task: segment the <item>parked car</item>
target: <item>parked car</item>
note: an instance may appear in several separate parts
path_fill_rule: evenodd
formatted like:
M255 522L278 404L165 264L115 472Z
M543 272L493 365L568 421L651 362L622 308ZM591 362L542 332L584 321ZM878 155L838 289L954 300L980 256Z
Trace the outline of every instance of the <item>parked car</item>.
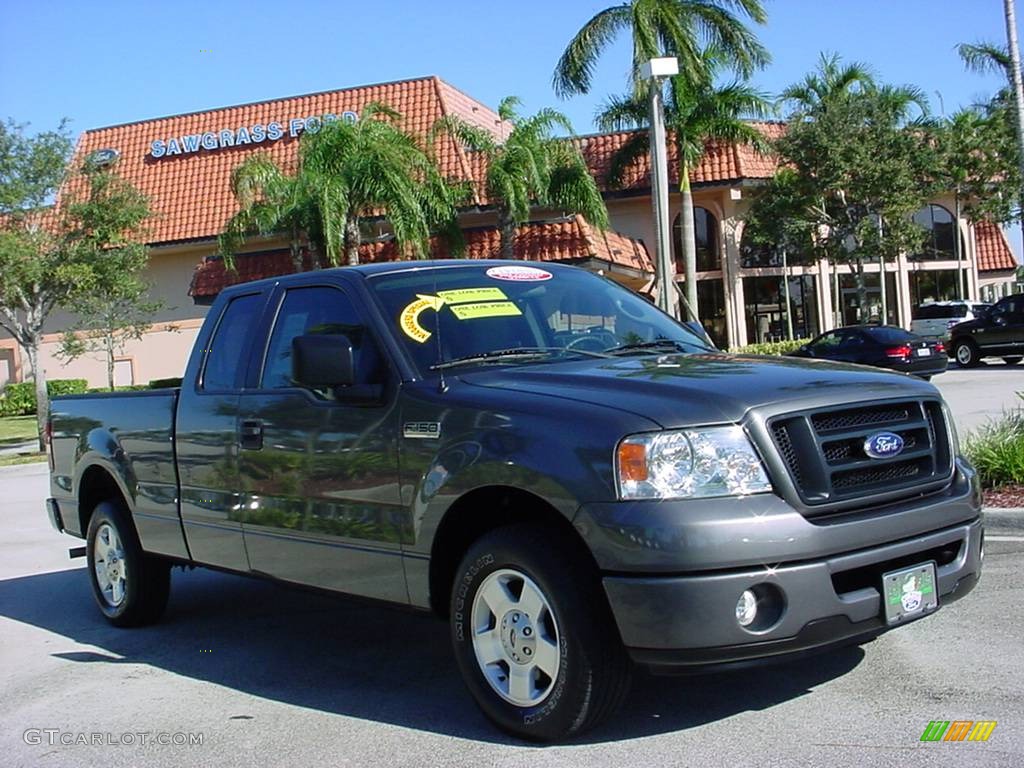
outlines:
M985 357L1001 357L1007 365L1017 365L1024 357L1024 294L1016 294L1001 299L975 319L955 325L951 330L948 344L949 354L964 368L976 367Z
M581 732L613 714L625 695L634 665L671 673L715 669L868 641L970 593L981 575L983 530L977 474L961 456L951 416L938 391L926 382L858 366L723 354L642 298L603 277L570 266L468 259L327 269L233 286L219 295L200 330L180 388L54 398L47 430L51 444L49 517L56 529L83 538L93 596L105 619L121 627L155 622L168 604L171 566L204 566L411 606L447 620L457 668L477 705L499 727L523 739L556 740ZM281 626L281 650L302 643ZM916 634L933 652L943 634Z
M927 379L946 370L948 363L945 345L942 341L924 339L897 326L846 326L820 335L810 342L789 354L795 357L812 358L875 366L915 375Z
M913 309L913 319L910 326L910 332L925 338L945 338L952 327L959 323L974 319L992 305L986 303L962 301L944 301L923 304Z

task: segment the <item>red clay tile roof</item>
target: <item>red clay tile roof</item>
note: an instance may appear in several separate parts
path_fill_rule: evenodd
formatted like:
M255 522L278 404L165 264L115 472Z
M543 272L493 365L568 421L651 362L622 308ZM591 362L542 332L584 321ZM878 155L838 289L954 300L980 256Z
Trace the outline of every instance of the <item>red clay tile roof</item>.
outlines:
M978 272L1014 270L1020 266L1013 254L1004 234L998 225L987 221L979 221L974 224L977 256Z
M612 231L601 232L592 228L581 216L574 216L563 220L528 224L518 228L514 243L514 258L535 261L574 261L594 258L614 265L632 268L642 272L653 273L652 263L643 242ZM292 273L293 268L288 251L281 250L236 256L236 272L228 272L221 258L209 258L198 265L194 273L189 294L198 298L215 297L225 286ZM497 228L479 228L465 231L466 247L464 257L471 259L495 258L499 251L500 237ZM393 241L361 244L360 254L362 263L396 261L401 257ZM443 240L433 238L431 244L431 258L446 258L452 256ZM312 266L306 258L303 265L308 269Z
M435 77L332 91L144 121L88 131L81 136L76 151L76 161L101 148L119 149L118 173L148 196L155 215L149 224L152 244L217 236L238 206L230 190L230 171L258 147L286 168L294 168L298 139L289 136L288 120L331 113L339 116L348 111L358 112L375 100L391 106L402 115L405 130L422 137L443 114L452 114L491 131L500 123L497 113ZM152 140L163 140L260 124L265 126L272 121L281 122L285 137L275 141L187 153L155 159L149 154ZM439 149L441 171L450 178L464 180L471 178L465 150L449 137Z
M709 142L700 164L690 172L692 184L771 178L777 166L776 158L759 153L749 146ZM578 141L589 168L603 188L607 188L607 173L613 156L635 132L624 131L620 132L581 137ZM645 155L628 169L618 190L638 192L649 189L649 157ZM785 125L778 123L758 122L753 124L770 140L777 138L785 131ZM678 158L674 143L670 139L668 157L670 184L679 183Z

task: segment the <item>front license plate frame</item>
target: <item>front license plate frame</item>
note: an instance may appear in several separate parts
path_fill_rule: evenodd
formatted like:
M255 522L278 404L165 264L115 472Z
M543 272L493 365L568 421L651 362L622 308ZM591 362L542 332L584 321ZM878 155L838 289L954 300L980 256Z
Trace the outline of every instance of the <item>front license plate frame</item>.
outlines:
M886 623L890 626L901 624L932 613L939 608L936 566L934 560L882 574L882 596Z

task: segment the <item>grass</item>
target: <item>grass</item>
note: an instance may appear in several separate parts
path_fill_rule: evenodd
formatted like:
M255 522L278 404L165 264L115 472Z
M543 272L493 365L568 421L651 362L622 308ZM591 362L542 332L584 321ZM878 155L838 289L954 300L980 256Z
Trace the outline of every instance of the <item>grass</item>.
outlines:
M22 453L24 454L4 455L0 455L0 467L12 466L19 465L44 462L48 459L45 453Z
M964 442L963 451L979 473L983 488L991 489L1009 485L1024 485L1024 409L1018 409L984 426L969 436Z
M34 441L37 437L36 418L34 414L29 416L21 416L0 418L0 447L7 447L30 441Z

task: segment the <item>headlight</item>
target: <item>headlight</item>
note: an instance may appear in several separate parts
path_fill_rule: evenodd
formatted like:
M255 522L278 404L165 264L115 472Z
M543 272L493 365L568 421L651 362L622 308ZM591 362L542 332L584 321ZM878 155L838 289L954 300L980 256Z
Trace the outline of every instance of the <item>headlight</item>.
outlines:
M669 431L631 436L622 440L617 449L616 466L619 492L621 499L662 499L744 495L769 491L771 487L762 465L743 430L738 425Z

